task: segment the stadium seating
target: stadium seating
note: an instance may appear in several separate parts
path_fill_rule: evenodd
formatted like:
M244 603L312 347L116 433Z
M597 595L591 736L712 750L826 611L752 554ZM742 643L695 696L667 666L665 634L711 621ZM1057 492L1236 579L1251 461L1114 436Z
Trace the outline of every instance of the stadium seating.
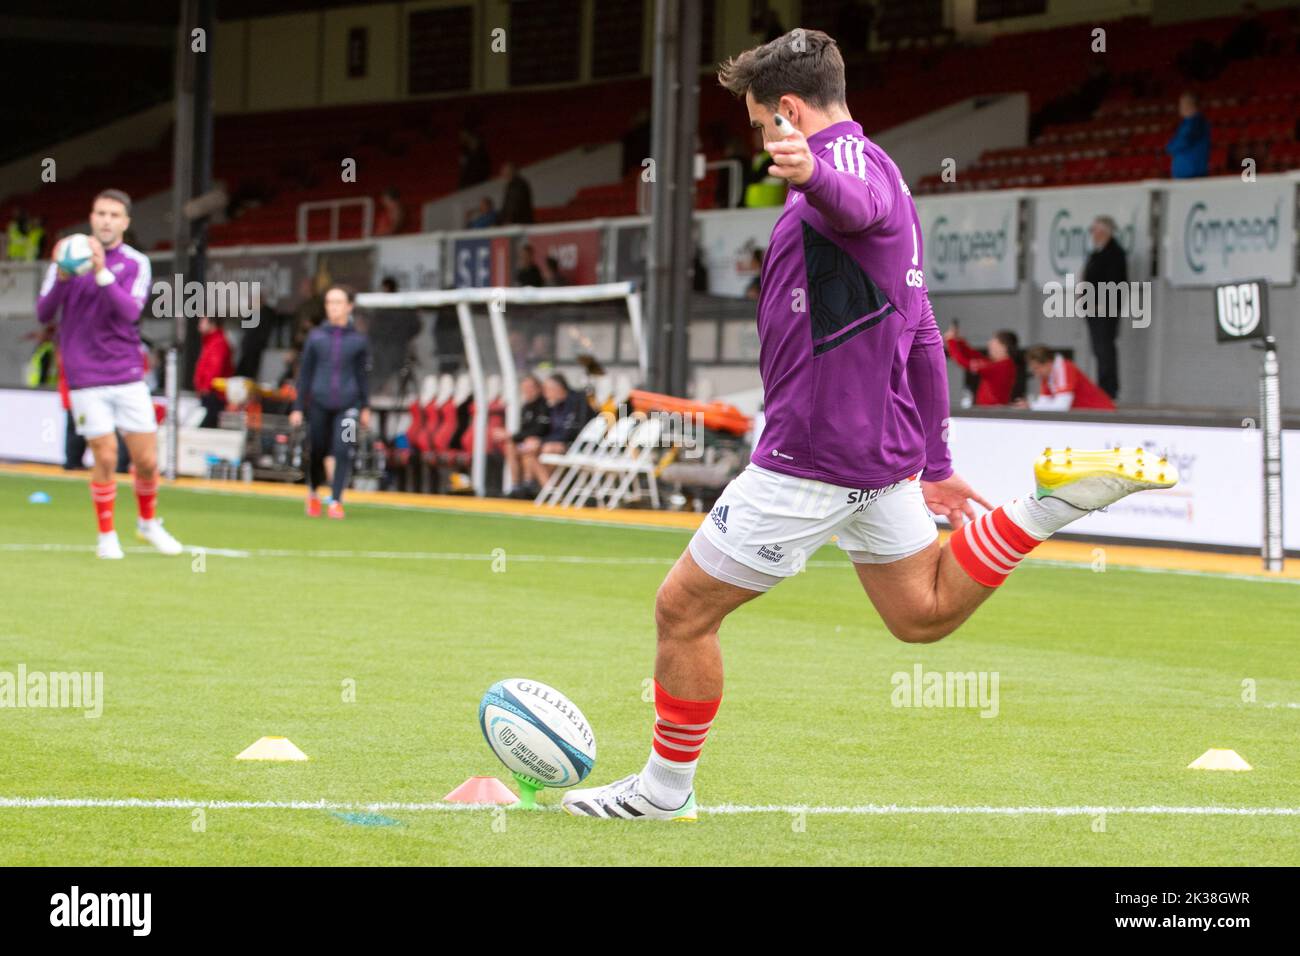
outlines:
M916 185L919 192L1098 183L1168 175L1163 147L1176 126L1175 97L1185 86L1200 86L1213 132L1212 174L1238 168L1242 156L1255 158L1260 172L1297 166L1296 116L1300 115L1300 72L1284 10L1261 17L1274 40L1260 56L1217 63L1212 54L1230 36L1238 18L1219 18L1158 25L1138 16L1104 23L1108 51L1093 63L1078 54L1078 27L1003 34L982 45L952 44L935 32L932 16L891 14L890 29L909 43L853 63L848 104L870 134L969 96L1026 91L1037 132L1030 147L988 151L949 184L932 175ZM238 218L211 227L212 244L253 244L297 241L300 203L378 194L395 186L408 213L404 231L418 230L421 204L457 190L457 131L472 119L484 138L494 167L508 158L520 167L576 145L617 142L627 134L631 118L650 108L650 80L631 78L601 84L600 95L571 110L574 90L541 90L271 113L222 115L216 119L214 176L243 207ZM108 181L141 198L169 183L170 132L157 143L82 172L59 190L8 197L5 202L44 217L50 235L84 220L86 196ZM539 223L636 214L639 166L615 182L585 187L564 205L535 210ZM713 83L701 82L699 110L708 158L721 158L729 138L750 142L748 123L732 97ZM339 237L361 236L361 207L347 206L339 214ZM696 189L696 209L714 204L716 174L711 173ZM339 182L341 156L356 159L359 187ZM1182 71L1203 61L1218 74L1200 84L1189 81ZM327 212L308 220L308 239L328 238ZM1095 105L1085 94L1105 89Z

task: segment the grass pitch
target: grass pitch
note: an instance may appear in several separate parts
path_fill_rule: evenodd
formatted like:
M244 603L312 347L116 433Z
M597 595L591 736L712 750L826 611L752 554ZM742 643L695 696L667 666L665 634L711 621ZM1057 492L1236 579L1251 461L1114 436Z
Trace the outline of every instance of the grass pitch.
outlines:
M933 646L905 646L889 636L836 549L822 550L807 571L734 614L722 630L728 687L697 778L702 817L695 825L625 824L538 813L427 808L471 774L505 774L479 735L477 700L495 679L523 675L558 686L584 709L598 736L595 784L641 768L654 710L642 694L653 668L653 593L688 533L354 505L343 523L303 518L300 501L164 489L159 512L185 544L214 550L174 559L130 547L125 562L96 561L91 508L84 480L0 476L0 672L103 672L103 713L95 720L72 708L0 708L0 865L195 864L928 864L1295 865L1300 862L1300 681L1296 669L1300 587L1210 577L1027 564L960 632ZM898 680L922 672L998 674L997 707L896 707ZM266 734L287 735L312 758L308 763L257 764L232 759L251 742ZM1190 771L1185 766L1209 747L1232 747L1255 767L1248 773ZM130 487L119 486L118 527L134 525ZM37 489L52 495L46 506L26 502Z

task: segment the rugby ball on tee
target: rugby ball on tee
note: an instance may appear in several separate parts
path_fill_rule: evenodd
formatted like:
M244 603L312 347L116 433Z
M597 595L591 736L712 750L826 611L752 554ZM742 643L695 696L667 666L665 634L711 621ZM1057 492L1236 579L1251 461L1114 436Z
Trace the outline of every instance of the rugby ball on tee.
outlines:
M513 678L496 682L485 692L479 707L480 726L489 746L509 770L532 778L549 787L564 788L577 784L589 774L596 756L596 743L592 729L579 708L564 695L548 685L527 679Z
M85 234L78 233L67 237L59 242L55 257L58 267L65 272L76 275L84 275L92 269L92 251L89 239Z

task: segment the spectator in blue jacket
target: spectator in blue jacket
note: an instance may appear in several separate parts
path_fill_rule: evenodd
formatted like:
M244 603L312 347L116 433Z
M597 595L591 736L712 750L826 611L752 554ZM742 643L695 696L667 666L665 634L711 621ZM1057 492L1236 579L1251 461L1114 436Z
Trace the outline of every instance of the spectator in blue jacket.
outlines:
M1179 98L1179 113L1182 119L1173 137L1166 146L1165 150L1171 157L1171 178L1191 178L1207 176L1210 148L1210 125L1200 110L1197 95L1191 92L1185 92Z

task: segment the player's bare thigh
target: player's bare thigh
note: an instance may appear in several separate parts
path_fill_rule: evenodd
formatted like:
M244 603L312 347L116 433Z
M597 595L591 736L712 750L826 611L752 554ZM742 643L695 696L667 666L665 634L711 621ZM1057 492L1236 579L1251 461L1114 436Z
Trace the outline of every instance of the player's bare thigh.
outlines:
M973 581L949 555L947 559L939 541L935 540L922 551L890 563L863 563L854 565L864 590L889 630L900 640L910 643L928 643L936 641L950 633L968 617L993 591Z
M684 551L659 588L656 601L656 622L660 640L694 639L716 632L726 614L763 593L719 580L702 569L692 556L689 548Z

